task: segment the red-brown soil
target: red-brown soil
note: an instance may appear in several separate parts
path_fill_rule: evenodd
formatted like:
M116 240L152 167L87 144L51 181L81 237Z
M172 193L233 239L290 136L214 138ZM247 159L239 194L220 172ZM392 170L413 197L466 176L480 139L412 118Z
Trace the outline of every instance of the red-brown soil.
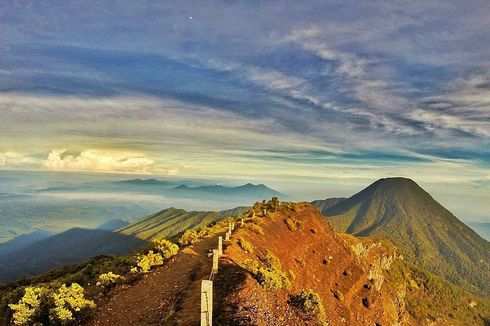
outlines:
M227 249L222 264L224 268L233 271L234 275L227 273L220 273L216 280L217 295L224 297L215 308L218 322L224 325L295 325L318 324L316 320L306 320L287 303L289 296L298 294L303 290L311 289L320 295L329 325L392 325L398 320L398 312L390 294L383 287L380 291L364 287L369 281L367 274L368 266L364 266L352 251L313 206L301 203L296 205L294 210L282 206L276 211L261 219L264 235L256 234L245 228L240 228L235 232ZM292 284L291 288L273 291L264 289L246 272L237 266L247 259L253 259L258 261L266 255L268 250L275 255L282 265L283 271L288 273ZM254 252L250 254L241 249L236 242L239 237L246 239L254 248ZM291 231L283 220L292 218L303 223L300 229ZM343 299L339 300L333 294L335 290L343 294ZM369 301L369 309L363 305L363 299Z

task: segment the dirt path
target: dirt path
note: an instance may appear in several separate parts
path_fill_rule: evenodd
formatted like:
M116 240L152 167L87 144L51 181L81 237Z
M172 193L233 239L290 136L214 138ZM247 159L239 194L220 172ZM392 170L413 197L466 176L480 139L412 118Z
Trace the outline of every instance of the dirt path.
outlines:
M208 250L217 247L217 235L206 239L184 249L167 264L148 274L145 278L129 287L116 289L108 302L97 308L94 318L85 324L88 325L199 325L200 319L200 281L208 277L212 266L212 258L207 256Z

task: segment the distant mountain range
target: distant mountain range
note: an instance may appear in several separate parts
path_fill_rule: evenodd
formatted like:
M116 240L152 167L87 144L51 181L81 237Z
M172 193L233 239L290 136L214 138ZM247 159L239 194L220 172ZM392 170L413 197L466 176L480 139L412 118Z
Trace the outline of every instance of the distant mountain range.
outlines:
M337 200L317 201L313 203L321 209L322 214L327 217L337 231L349 233L358 236L366 236L389 239L401 249L406 259L423 268L443 277L476 293L490 296L490 243L482 238L478 234L455 217L412 180L403 178L389 178L378 180L362 191L347 199Z
M248 198L255 200L269 199L274 196L284 198L287 196L262 184L256 185L249 183L243 185L235 187L230 187L219 185L206 186L190 187L186 185L181 185L172 189L172 190L176 191L181 195L189 195L210 194L217 195L221 197L237 197Z

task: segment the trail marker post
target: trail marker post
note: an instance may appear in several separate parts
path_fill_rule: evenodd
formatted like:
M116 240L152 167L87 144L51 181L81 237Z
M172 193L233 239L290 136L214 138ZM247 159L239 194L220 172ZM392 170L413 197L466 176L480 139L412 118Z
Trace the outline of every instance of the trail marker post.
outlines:
M213 282L208 280L202 280L201 287L201 326L212 326L212 317L213 297Z
M212 273L216 274L218 271L218 265L219 253L218 249L213 249L213 258Z
M223 238L224 237L220 236L218 238L218 253L220 257L223 253Z

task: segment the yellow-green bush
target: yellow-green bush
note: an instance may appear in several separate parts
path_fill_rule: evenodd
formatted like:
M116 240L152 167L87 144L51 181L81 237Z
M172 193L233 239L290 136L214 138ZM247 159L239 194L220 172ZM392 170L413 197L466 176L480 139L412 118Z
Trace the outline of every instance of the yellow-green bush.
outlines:
M97 286L110 287L116 284L124 281L125 279L123 276L116 274L112 272L107 272L109 273L105 273L98 276L98 280L96 284Z
M241 249L249 253L252 253L253 251L253 247L250 242L247 241L241 237L239 238L238 238L237 242Z
M84 288L75 282L68 287L64 283L52 296L54 307L50 312L50 319L54 321L58 321L62 323L66 323L73 320L75 314L85 309L91 309L95 308L95 302L88 300L84 297Z
M302 222L296 219L290 218L286 218L288 219L284 219L284 221L289 229L289 230L294 232L295 231L302 228Z
M164 239L159 239L161 240L154 240L153 243L154 248L159 251L164 259L169 259L177 254L179 249L178 245L175 244L169 241Z
M279 261L270 251L267 255L262 261L264 265L263 267L259 267L256 273L255 277L259 283L265 288L275 290L285 288L290 288L291 284L286 274L282 271L282 267Z
M145 273L149 272L152 267L156 266L163 265L163 258L161 254L159 253L154 253L151 249L146 255L138 256L138 259L137 266L132 268L130 272L141 272Z
M200 239L199 233L195 230L186 230L183 235L182 235L178 241L181 246L184 246L192 244L196 242Z
M288 302L295 307L301 310L307 319L315 318L319 321L324 325L328 324L326 321L324 309L319 295L312 290L310 288L309 290L303 291L298 295L290 297Z
M257 272L259 267L259 263L255 260L251 259L245 259L241 265L241 267L242 267L253 275L256 275Z
M245 228L246 228L251 231L255 233L260 235L264 235L264 233L263 229L259 226L255 224L245 224Z
M46 296L49 292L49 290L45 288L41 287L26 287L25 291L23 296L17 304L9 304L9 308L13 311L12 319L12 323L16 325L25 325L30 324L36 319L40 312L41 308L41 303Z
M10 304L9 307L13 311L12 318L13 325L30 325L53 324L59 323L66 324L72 321L85 310L95 308L95 303L85 298L83 287L77 283L73 283L69 286L63 285L53 292L47 288L41 287L26 287L24 295L17 304Z

